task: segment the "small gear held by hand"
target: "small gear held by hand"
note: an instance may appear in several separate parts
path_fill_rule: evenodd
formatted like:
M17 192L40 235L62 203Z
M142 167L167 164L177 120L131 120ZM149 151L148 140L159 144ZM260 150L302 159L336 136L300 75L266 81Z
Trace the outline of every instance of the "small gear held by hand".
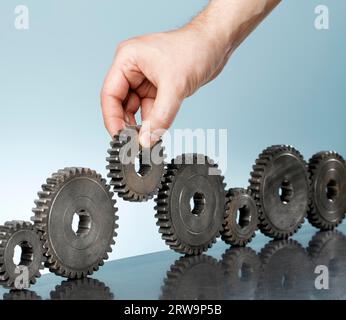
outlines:
M309 174L307 169L307 165L302 156L296 149L290 146L279 145L268 148L261 153L254 166L251 174L250 187L257 204L259 215L259 229L267 236L277 239L285 239L296 233L303 223L306 216L311 198L311 194Z
M335 152L319 152L312 157L309 162L309 170L311 175L312 185L312 200L309 212L308 213L308 221L314 226L322 230L331 230L338 226L343 220L346 214L346 164L342 156Z
M216 164L215 164L207 157L203 155L193 154L184 154L172 160L171 164L167 165L167 172L164 177L163 183L155 200L157 204L155 208L157 211L156 217L158 220L157 224L163 239L170 248L180 253L190 255L198 255L205 251L213 245L220 234L225 216L225 185Z
M116 201L112 199L113 194L103 178L94 171L84 168L66 168L53 174L42 187L42 191L38 193L39 199L35 201L36 206L33 210L35 215L32 219L37 229L42 232L47 258L46 265L51 271L58 275L70 278L81 278L91 274L99 268L108 257L107 253L112 251L111 245L115 243L113 238L117 235L115 229L119 226L115 223L118 218L116 214L117 210L115 207ZM78 226L73 226L74 221L78 222Z
M31 284L36 283L36 278L40 277L40 269L43 269L44 255L43 243L41 237L41 235L30 222L20 221L8 221L4 226L0 226L0 280L1 284L7 287L14 287L17 289L25 289ZM15 249L17 246L21 248L20 260L17 266L15 263L14 258ZM19 276L23 278L20 284L16 284L16 280L19 280ZM23 285L25 287L16 287L19 285Z
M252 240L258 227L258 212L255 200L252 197L250 191L241 188L229 189L226 196L227 200L226 207L226 213L227 215L224 222L224 228L221 234L222 240L231 245L238 246L244 246Z
M128 201L139 202L145 201L152 198L157 192L161 184L161 181L165 171L164 158L164 150L161 139L151 148L144 149L139 144L138 127L129 126L118 135L116 135L110 144L111 148L108 150L109 156L107 159L108 163L107 170L109 170L108 178L111 178L111 184L118 196ZM136 169L136 160L139 164L139 169Z

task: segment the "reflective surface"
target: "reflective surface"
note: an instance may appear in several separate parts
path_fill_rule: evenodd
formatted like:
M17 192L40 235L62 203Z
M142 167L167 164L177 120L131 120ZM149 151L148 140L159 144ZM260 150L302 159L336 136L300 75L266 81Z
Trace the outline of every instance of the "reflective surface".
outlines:
M51 274L45 274L28 290L21 291L0 289L1 296L6 300L25 299L31 300L42 299L142 299L314 299L346 299L346 228L343 224L338 231L316 233L310 226L306 225L292 240L280 241L270 241L262 235L258 235L250 246L245 248L228 248L221 241L205 255L194 257L180 257L173 252L167 251L109 262L89 279L68 281ZM317 289L322 285L329 286L329 289Z

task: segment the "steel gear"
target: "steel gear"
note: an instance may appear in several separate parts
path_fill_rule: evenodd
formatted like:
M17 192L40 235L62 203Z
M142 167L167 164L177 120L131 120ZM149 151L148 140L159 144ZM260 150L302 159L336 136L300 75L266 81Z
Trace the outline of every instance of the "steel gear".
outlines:
M342 233L336 230L331 231L321 231L315 234L309 243L307 250L308 253L311 258L313 265L313 271L318 266L327 266L329 271L329 290L319 290L315 288L313 290L313 295L319 299L340 299L344 297L346 290L346 276L345 272L346 258L346 236Z
M263 300L274 299L278 300L285 299L305 299L309 298L313 281L313 274L311 266L311 262L305 250L298 242L291 239L285 240L271 241L262 249L259 255L262 264L256 295L256 299L265 299Z
M209 256L201 255L197 256L182 257L172 265L166 276L162 290L162 294L159 300L219 300L223 299L223 281L222 270L217 260Z
M138 134L138 129L132 127L128 127L119 134L115 136L113 140L110 144L111 148L108 150L109 156L107 160L109 164L106 169L109 170L108 177L112 179L110 183L113 187L115 192L125 200L137 202L145 201L152 198L157 192L160 187L162 178L164 174L164 150L161 139L150 149L144 149L139 145ZM137 171L135 166L136 158L139 160L139 170Z
M331 230L340 224L345 217L346 211L346 164L342 156L334 152L319 152L310 159L309 164L309 170L311 175L312 185L312 200L308 215L309 222L314 226L322 230Z
M36 292L27 290L10 290L9 292L4 294L3 296L3 300L42 300L42 297L37 294Z
M167 171L164 177L163 183L155 200L157 213L155 216L158 220L159 231L162 235L162 238L170 248L180 253L190 255L198 255L205 251L213 245L220 234L225 216L225 193L224 189L225 185L216 164L215 164L207 157L203 155L193 154L184 154L172 160L167 167Z
M15 282L21 272L18 273L18 266L22 266L27 268L26 271L22 270L23 277L27 276L29 284L33 284L36 283L36 278L40 277L40 269L43 269L44 255L43 243L41 237L41 235L30 222L20 221L8 221L4 226L0 226L0 281L3 286L8 287L15 287ZM20 261L17 267L13 260L15 249L18 245L21 249ZM25 282L21 284L25 286Z
M113 238L117 235L115 230L118 226L115 221L119 218L115 215L117 211L115 207L116 201L112 199L113 194L103 178L94 171L84 168L65 168L52 175L42 187L42 191L38 193L39 199L35 201L36 206L33 210L35 215L32 219L37 229L43 233L44 246L47 250L47 260L45 265L53 272L58 275L70 278L80 278L91 274L99 268L108 257L107 252L112 252L111 245L115 243ZM74 219L79 219L78 228L73 229Z
M261 267L261 264L258 256L254 250L248 247L243 247L239 248L230 248L222 255L222 266L224 270L225 281L225 298L231 300L238 299L253 299L256 291Z
M83 279L62 281L62 283L54 288L56 289L50 293L51 300L113 300L114 296L109 289L104 283L92 278L81 278Z
M310 190L310 181L306 163L300 153L294 148L290 146L279 145L270 147L263 151L258 158L251 174L250 187L257 204L259 215L259 229L267 236L277 239L285 239L297 232L303 223L308 210L311 195Z
M224 228L221 234L222 240L231 245L238 246L244 246L252 240L258 227L258 213L256 203L252 197L250 191L239 188L234 189L230 189L226 196L227 201L226 204L226 212L227 216L224 222Z

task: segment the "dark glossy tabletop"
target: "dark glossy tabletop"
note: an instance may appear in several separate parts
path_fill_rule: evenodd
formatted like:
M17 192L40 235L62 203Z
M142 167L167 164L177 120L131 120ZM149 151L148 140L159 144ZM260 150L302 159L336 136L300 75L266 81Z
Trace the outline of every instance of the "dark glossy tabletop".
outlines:
M4 299L167 299L346 299L346 222L339 227L338 231L317 233L315 229L306 224L292 240L282 241L273 241L259 234L247 248L230 248L220 241L203 256L189 258L181 257L174 252L166 251L108 262L90 279L67 281L52 274L45 274L27 291L10 291L1 287L0 296ZM319 275L314 272L319 265L327 266L329 273L329 289L316 289L315 285L316 279Z

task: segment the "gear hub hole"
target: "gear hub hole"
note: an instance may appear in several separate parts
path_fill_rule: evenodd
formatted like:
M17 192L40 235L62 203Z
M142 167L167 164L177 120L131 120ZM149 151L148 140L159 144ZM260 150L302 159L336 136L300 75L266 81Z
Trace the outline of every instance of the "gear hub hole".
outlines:
M190 200L190 204L191 212L192 214L198 216L202 214L204 210L206 201L205 198L204 194L200 192L196 192Z
M31 245L26 241L24 241L15 246L14 250L13 259L13 263L17 266L21 265L22 266L28 266L32 263L33 259L33 249Z
M91 228L91 217L89 213L85 210L81 210L75 213L74 212L72 223L72 229L74 232L76 236L81 237L79 236L84 236L88 234Z
M327 199L331 202L335 202L338 196L339 191L338 189L337 182L334 180L330 180L326 187L326 193Z
M279 196L283 204L286 205L292 200L294 194L293 187L290 181L286 179L284 179L279 189Z
M238 272L238 276L239 280L244 281L249 281L253 272L251 265L247 264L248 263L243 263L239 269Z
M251 212L249 208L245 205L243 207L239 208L238 209L236 213L236 221L240 228L245 228L250 224L251 220Z
M152 167L150 164L150 161L144 161L143 157L141 151L139 155L135 157L135 164L134 162L135 169L138 175L142 177L146 176L151 171Z

